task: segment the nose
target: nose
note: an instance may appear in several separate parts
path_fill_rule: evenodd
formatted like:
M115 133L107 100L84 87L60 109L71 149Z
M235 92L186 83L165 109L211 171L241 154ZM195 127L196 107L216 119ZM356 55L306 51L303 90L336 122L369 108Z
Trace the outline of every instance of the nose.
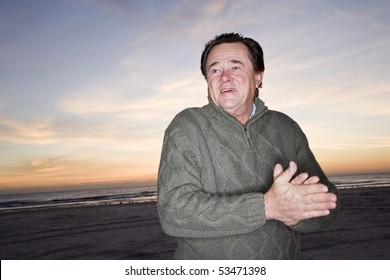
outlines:
M226 70L223 70L221 74L221 78L222 82L229 82L231 79L231 75L230 71Z

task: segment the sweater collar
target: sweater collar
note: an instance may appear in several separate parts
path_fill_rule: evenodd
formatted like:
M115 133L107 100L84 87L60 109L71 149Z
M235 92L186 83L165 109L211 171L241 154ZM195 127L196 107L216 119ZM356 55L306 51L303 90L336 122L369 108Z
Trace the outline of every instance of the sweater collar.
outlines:
M248 122L261 116L268 111L268 108L262 100L257 97L255 97L253 105L252 112L248 121ZM218 106L214 103L210 97L208 97L209 103L211 106L213 108L224 115L226 115L232 117L229 113L226 112L223 108Z

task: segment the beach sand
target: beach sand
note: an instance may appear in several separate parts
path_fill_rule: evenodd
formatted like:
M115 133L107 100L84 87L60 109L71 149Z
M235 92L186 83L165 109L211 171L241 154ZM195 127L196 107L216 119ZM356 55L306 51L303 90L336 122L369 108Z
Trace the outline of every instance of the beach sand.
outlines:
M160 226L155 203L91 206L10 212L0 212L0 256L1 260L14 259L47 259L87 259L91 260L98 259L106 260L113 259L173 259L176 245L176 240L163 232ZM379 188L371 189L340 190L342 205L340 216L330 226L320 232L301 235L301 259L342 259L346 260L367 259L390 259L390 188Z

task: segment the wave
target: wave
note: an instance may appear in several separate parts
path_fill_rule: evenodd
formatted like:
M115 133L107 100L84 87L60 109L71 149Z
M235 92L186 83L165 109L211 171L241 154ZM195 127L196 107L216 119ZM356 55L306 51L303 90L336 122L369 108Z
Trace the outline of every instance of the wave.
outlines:
M91 205L131 204L136 203L154 202L157 198L156 186L128 187L107 186L103 188L47 192L23 194L14 194L0 195L0 212L24 210L31 210L61 207L69 207ZM338 189L365 188L390 187L390 173L384 173L382 174L365 174L329 176L330 181L334 183Z
M155 201L157 197L156 190L147 190L138 192L134 192L130 187L126 192L114 194L110 192L118 192L118 190L108 189L84 190L53 192L46 192L25 194L3 195L0 196L0 211L2 212L6 211L29 210L42 209L58 207L66 207L92 205L101 205L124 204L141 203Z

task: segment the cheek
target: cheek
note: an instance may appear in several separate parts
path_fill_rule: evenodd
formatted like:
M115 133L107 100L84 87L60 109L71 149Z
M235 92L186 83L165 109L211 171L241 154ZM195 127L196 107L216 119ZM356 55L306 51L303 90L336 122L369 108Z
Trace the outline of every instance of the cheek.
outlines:
M245 84L249 82L249 79L247 75L243 74L241 75L237 75L235 76L235 80L241 84Z
M210 91L217 91L219 85L217 81L217 79L211 79L207 81L208 87Z

